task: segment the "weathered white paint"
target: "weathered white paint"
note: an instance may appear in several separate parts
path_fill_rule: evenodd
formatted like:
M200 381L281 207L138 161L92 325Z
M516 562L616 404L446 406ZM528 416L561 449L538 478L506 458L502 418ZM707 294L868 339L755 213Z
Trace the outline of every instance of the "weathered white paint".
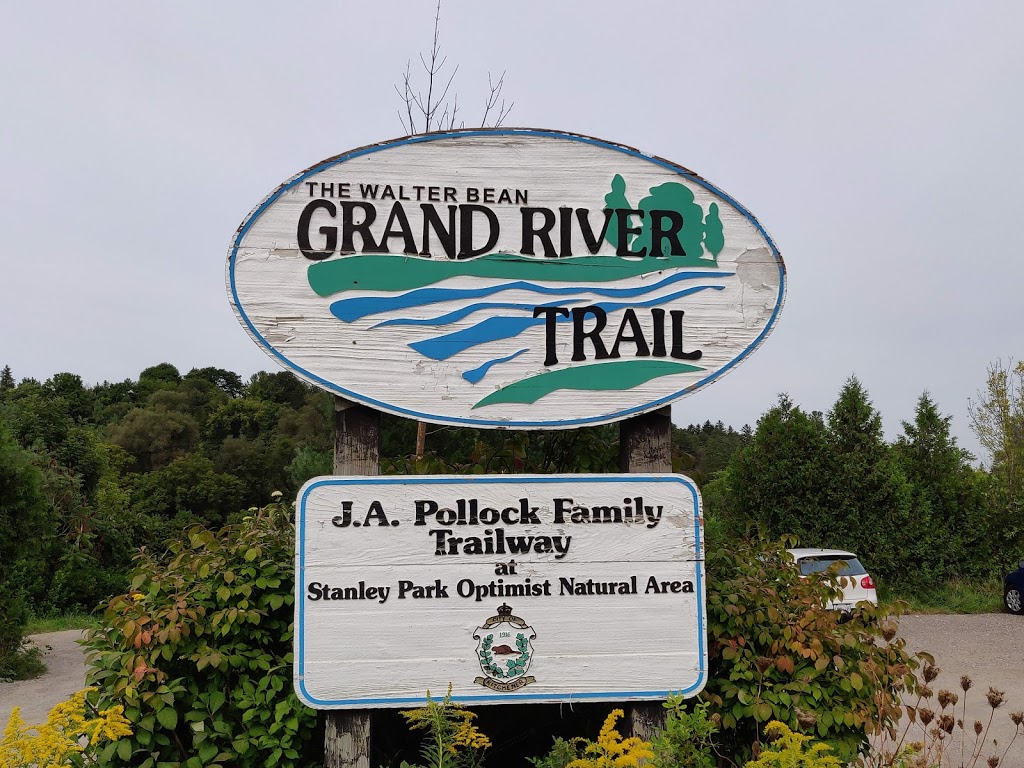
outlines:
M650 475L333 477L310 480L299 493L297 507L295 683L299 699L318 709L414 706L424 702L427 690L440 697L451 683L454 700L476 704L649 700L664 699L671 690L693 696L704 686L707 662L702 537L699 492L689 479L678 475ZM452 533L463 538L484 535L571 537L566 553L436 555L436 515L416 526L416 501L435 501L439 508L457 509L457 499L478 499L479 508L519 508L524 497L540 523L449 526ZM483 675L474 633L505 605L535 633L527 676L535 679L513 691L495 691L477 681ZM663 508L658 522L611 523L555 522L555 499L572 498L577 506L617 505L640 496L644 507ZM637 578L638 594L591 595L561 594L561 578L600 582L628 582ZM310 584L359 588L388 587L387 599L312 600ZM522 596L459 595L458 585L525 585L528 581L541 593ZM448 598L398 598L401 581L445 587ZM647 592L650 577L659 582L690 582L694 592ZM375 500L387 516L359 526ZM339 528L345 502L351 502L353 524ZM515 575L495 573L515 559Z
M248 334L281 365L309 381L343 396L389 412L433 422L482 427L559 428L604 423L656 409L716 380L757 348L775 324L785 296L785 269L777 249L752 215L719 190L686 169L622 146L574 135L521 129L435 133L363 148L323 162L283 184L245 219L229 251L226 279L230 301ZM309 215L309 249L326 251L330 240L320 227L342 227L342 202L371 203L377 216L370 233L380 241L395 201L378 199L387 185L401 201L419 255L430 188L438 189L435 209L447 225L448 206L472 203L470 190L509 191L510 202L484 204L498 223L499 237L488 253L522 255L525 205L552 210L586 209L598 236L614 176L623 180L625 207L636 206L659 185L678 183L690 191L704 216L716 204L724 242L714 264L706 247L699 265L685 269L661 267L665 260L645 257L657 270L604 283L598 276L637 259L619 258L614 245L604 240L587 275L568 284L550 280L451 276L433 287L474 292L439 302L388 311L378 308L337 317L330 308L341 299L389 296L388 292L350 283L345 291L323 296L311 289L310 269L354 257L340 252L344 233L326 261L313 261L300 251L299 224L304 209L319 198L338 209L333 219L322 206ZM546 364L546 327L542 321L508 337L463 347L455 334L483 333L478 324L490 317L533 319L533 308L553 302L567 308L612 304L603 338L609 350L628 310L633 308L650 352L654 348L655 322L651 309L683 311L683 351L700 350L699 370L675 373L615 390L557 389L531 403L509 402L479 405L485 396L538 374L595 364L592 343L584 343L587 360L573 362L573 321L555 326L558 364ZM401 257L387 262L396 275L422 259L449 261L432 229L430 256L402 256L404 239L396 234L386 241L387 252ZM571 253L576 257L590 255L578 218L571 218ZM567 266L573 258L543 259L541 239L531 238L539 261ZM586 375L593 386L609 379L608 368L593 367ZM634 359L638 345L625 340L619 348L622 363ZM481 247L483 214L476 212L474 246ZM497 286L520 282L539 286L539 292L520 286L489 294ZM363 198L361 185L376 185L378 200ZM472 371L518 353L516 358L495 364L477 378ZM553 247L561 249L559 217L552 232ZM357 233L351 243L357 259L365 243ZM487 304L464 316L451 314L471 304ZM669 283L683 272L694 273L689 279ZM592 329L596 320L588 315L582 329ZM685 297L676 294L691 287L699 290ZM391 295L409 295L413 290L395 289ZM338 197L347 184L348 198Z

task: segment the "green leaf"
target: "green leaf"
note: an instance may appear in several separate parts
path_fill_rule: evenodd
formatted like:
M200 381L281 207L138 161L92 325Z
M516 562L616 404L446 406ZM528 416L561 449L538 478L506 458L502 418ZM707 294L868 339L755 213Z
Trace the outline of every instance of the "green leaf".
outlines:
M205 742L199 746L198 753L199 757L203 764L207 764L219 751L218 747L210 742Z
M116 742L117 746L116 752L120 759L127 762L130 758L133 751L131 741L125 737Z
M158 721L165 729L172 730L176 728L178 721L178 716L176 711L171 707L165 707L159 710L156 715Z

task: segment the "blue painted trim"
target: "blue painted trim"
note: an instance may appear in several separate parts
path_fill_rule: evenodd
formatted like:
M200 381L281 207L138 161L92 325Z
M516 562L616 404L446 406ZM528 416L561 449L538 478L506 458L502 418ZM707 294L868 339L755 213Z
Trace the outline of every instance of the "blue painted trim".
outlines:
M694 504L694 529L695 533L698 648L701 665L697 679L693 684L681 690L614 691L586 693L554 694L527 693L499 695L453 696L452 701L468 704L534 702L567 703L589 701L621 701L631 699L664 699L673 694L688 694L700 691L705 686L707 675L706 621L704 614L703 543L700 535L701 506L696 484L684 476L667 474L650 475L636 474L610 475L569 475L447 476L339 477L315 478L307 482L300 491L296 512L297 544L297 563L295 578L295 599L296 613L295 654L296 686L301 699L308 704L323 708L423 705L427 704L426 697L386 697L355 699L324 700L311 695L305 686L305 621L304 610L306 505L309 495L314 489L325 486L364 485L520 485L533 483L574 482L664 482L681 484L690 491Z
M609 423L655 409L700 389L731 370L761 344L775 324L784 301L786 272L776 245L755 217L733 198L690 171L663 159L645 154L635 149L589 137L549 130L519 129L488 129L442 132L409 137L351 151L324 161L287 181L265 199L243 222L232 244L228 262L229 281L234 307L247 328L268 354L288 369L331 392L372 407L400 416L437 423L475 427L498 427L514 429L579 427ZM267 208L283 194L317 173L355 158L403 145L478 136L520 136L536 136L574 141L616 151L655 164L680 175L720 197L750 221L768 244L778 264L780 282L775 307L762 332L732 361L695 384L651 402L603 416L552 421L513 421L444 416L420 412L386 403L346 389L306 370L287 359L260 334L245 312L238 297L234 271L237 252L246 233Z

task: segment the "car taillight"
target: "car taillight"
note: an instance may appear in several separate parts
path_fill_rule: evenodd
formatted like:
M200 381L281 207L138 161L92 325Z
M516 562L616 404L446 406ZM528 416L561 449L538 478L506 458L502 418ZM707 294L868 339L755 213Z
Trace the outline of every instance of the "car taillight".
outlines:
M865 589L875 589L875 585L872 579L868 574L862 578L860 582L860 586Z

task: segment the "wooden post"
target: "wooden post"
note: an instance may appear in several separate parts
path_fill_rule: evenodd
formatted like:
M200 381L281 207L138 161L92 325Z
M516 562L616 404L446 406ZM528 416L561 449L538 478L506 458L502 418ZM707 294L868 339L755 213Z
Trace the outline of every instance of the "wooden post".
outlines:
M380 475L380 412L335 396L335 441L333 470L335 475ZM369 710L327 711L326 716L324 768L370 768L371 714Z
M619 463L621 471L630 473L671 472L671 406L666 406L661 409L620 422L620 440ZM627 710L632 734L648 741L653 737L655 729L663 728L665 724L665 711L659 702L637 702L630 705Z

